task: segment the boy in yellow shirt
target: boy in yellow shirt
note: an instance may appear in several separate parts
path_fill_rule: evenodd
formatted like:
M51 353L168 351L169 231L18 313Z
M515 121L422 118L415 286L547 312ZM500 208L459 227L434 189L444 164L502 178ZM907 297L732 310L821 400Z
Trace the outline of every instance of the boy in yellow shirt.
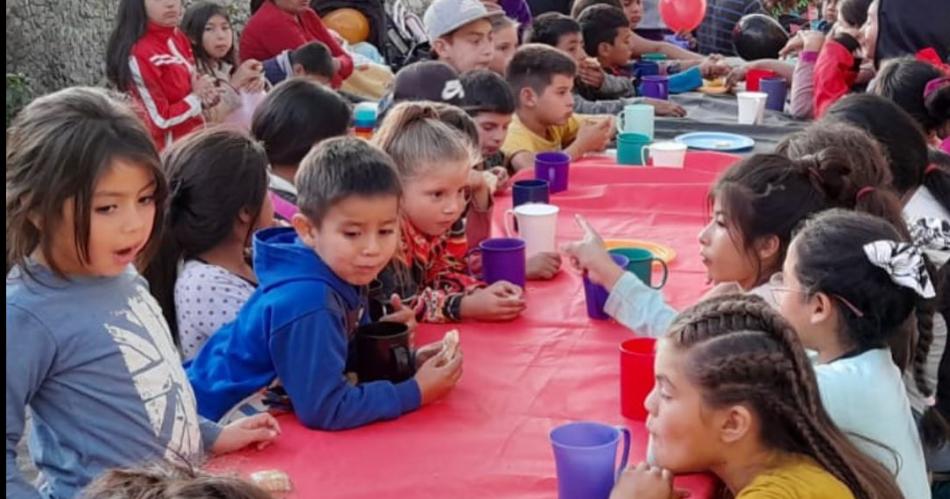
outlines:
M575 161L586 153L603 150L614 134L613 118L580 117L574 114L572 92L577 65L569 56L551 47L538 44L527 44L518 49L508 66L507 79L517 101L517 110L501 149L511 159L511 163L516 170L533 167L535 153L562 149Z

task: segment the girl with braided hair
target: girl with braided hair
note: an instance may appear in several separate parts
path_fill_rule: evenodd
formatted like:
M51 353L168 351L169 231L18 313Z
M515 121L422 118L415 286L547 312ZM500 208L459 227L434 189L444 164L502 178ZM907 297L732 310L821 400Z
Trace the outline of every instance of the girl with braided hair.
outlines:
M769 277L780 271L794 229L809 216L833 207L855 208L878 213L878 203L884 203L899 211L897 198L886 188L890 181L881 152L872 139L858 129L832 130L855 139L850 142L830 146L811 154L755 154L737 163L725 171L710 190L709 201L712 218L699 234L700 252L710 280L719 285L710 293L747 292L772 300L768 287ZM665 300L661 292L652 289L631 273L625 272L612 261L596 231L582 218L578 216L578 222L587 234L583 240L566 245L563 249L574 265L587 273L590 280L611 290L604 310L619 322L642 335L656 337L666 331L676 312ZM870 186L880 187L870 190L862 188Z
M658 341L655 365L656 383L645 404L649 412L647 423L656 467L644 463L624 471L610 499L668 499L674 497L671 473L711 471L721 479L735 498L893 499L902 497L892 475L854 446L823 409L814 370L793 327L762 298L747 294L712 297L686 310L675 319L667 334Z
M808 221L792 241L782 272L773 278L773 290L783 315L796 329L805 348L817 352L816 374L822 403L833 421L850 436L857 446L893 472L905 497L927 499L931 496L921 443L900 370L893 362L888 344L912 315L919 299L932 299L936 294L920 248L908 243L892 224L879 217L836 209L827 211Z

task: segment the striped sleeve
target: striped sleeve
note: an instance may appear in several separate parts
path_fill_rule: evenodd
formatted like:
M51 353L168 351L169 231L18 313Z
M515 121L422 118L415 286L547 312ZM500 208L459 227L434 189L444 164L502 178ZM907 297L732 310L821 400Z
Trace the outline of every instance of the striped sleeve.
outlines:
M170 102L161 85L159 75L155 67L147 61L141 59L133 54L128 58L133 82L133 91L143 104L149 121L157 128L163 130L168 130L189 120L202 115L202 107L200 98L194 93L189 94L185 99L175 102Z

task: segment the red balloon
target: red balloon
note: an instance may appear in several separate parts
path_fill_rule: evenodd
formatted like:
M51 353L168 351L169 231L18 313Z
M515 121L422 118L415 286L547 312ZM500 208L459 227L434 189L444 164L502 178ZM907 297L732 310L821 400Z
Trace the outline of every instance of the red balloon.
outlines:
M701 23L705 15L707 5L706 0L660 0L659 5L660 14L667 27L676 33L691 31L698 27Z

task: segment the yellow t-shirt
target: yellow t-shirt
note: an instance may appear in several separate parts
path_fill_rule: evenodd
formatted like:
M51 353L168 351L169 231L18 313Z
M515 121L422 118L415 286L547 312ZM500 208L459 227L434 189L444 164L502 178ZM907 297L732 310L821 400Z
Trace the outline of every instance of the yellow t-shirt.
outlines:
M845 484L808 457L790 459L783 464L759 475L737 495L736 499L854 499L854 496Z
M526 151L532 153L536 153L548 151L559 151L570 145L576 138L581 123L577 115L572 115L565 125L548 127L547 132L547 137L542 137L529 130L519 119L516 114L509 127L507 136L500 150L509 158L519 152Z

